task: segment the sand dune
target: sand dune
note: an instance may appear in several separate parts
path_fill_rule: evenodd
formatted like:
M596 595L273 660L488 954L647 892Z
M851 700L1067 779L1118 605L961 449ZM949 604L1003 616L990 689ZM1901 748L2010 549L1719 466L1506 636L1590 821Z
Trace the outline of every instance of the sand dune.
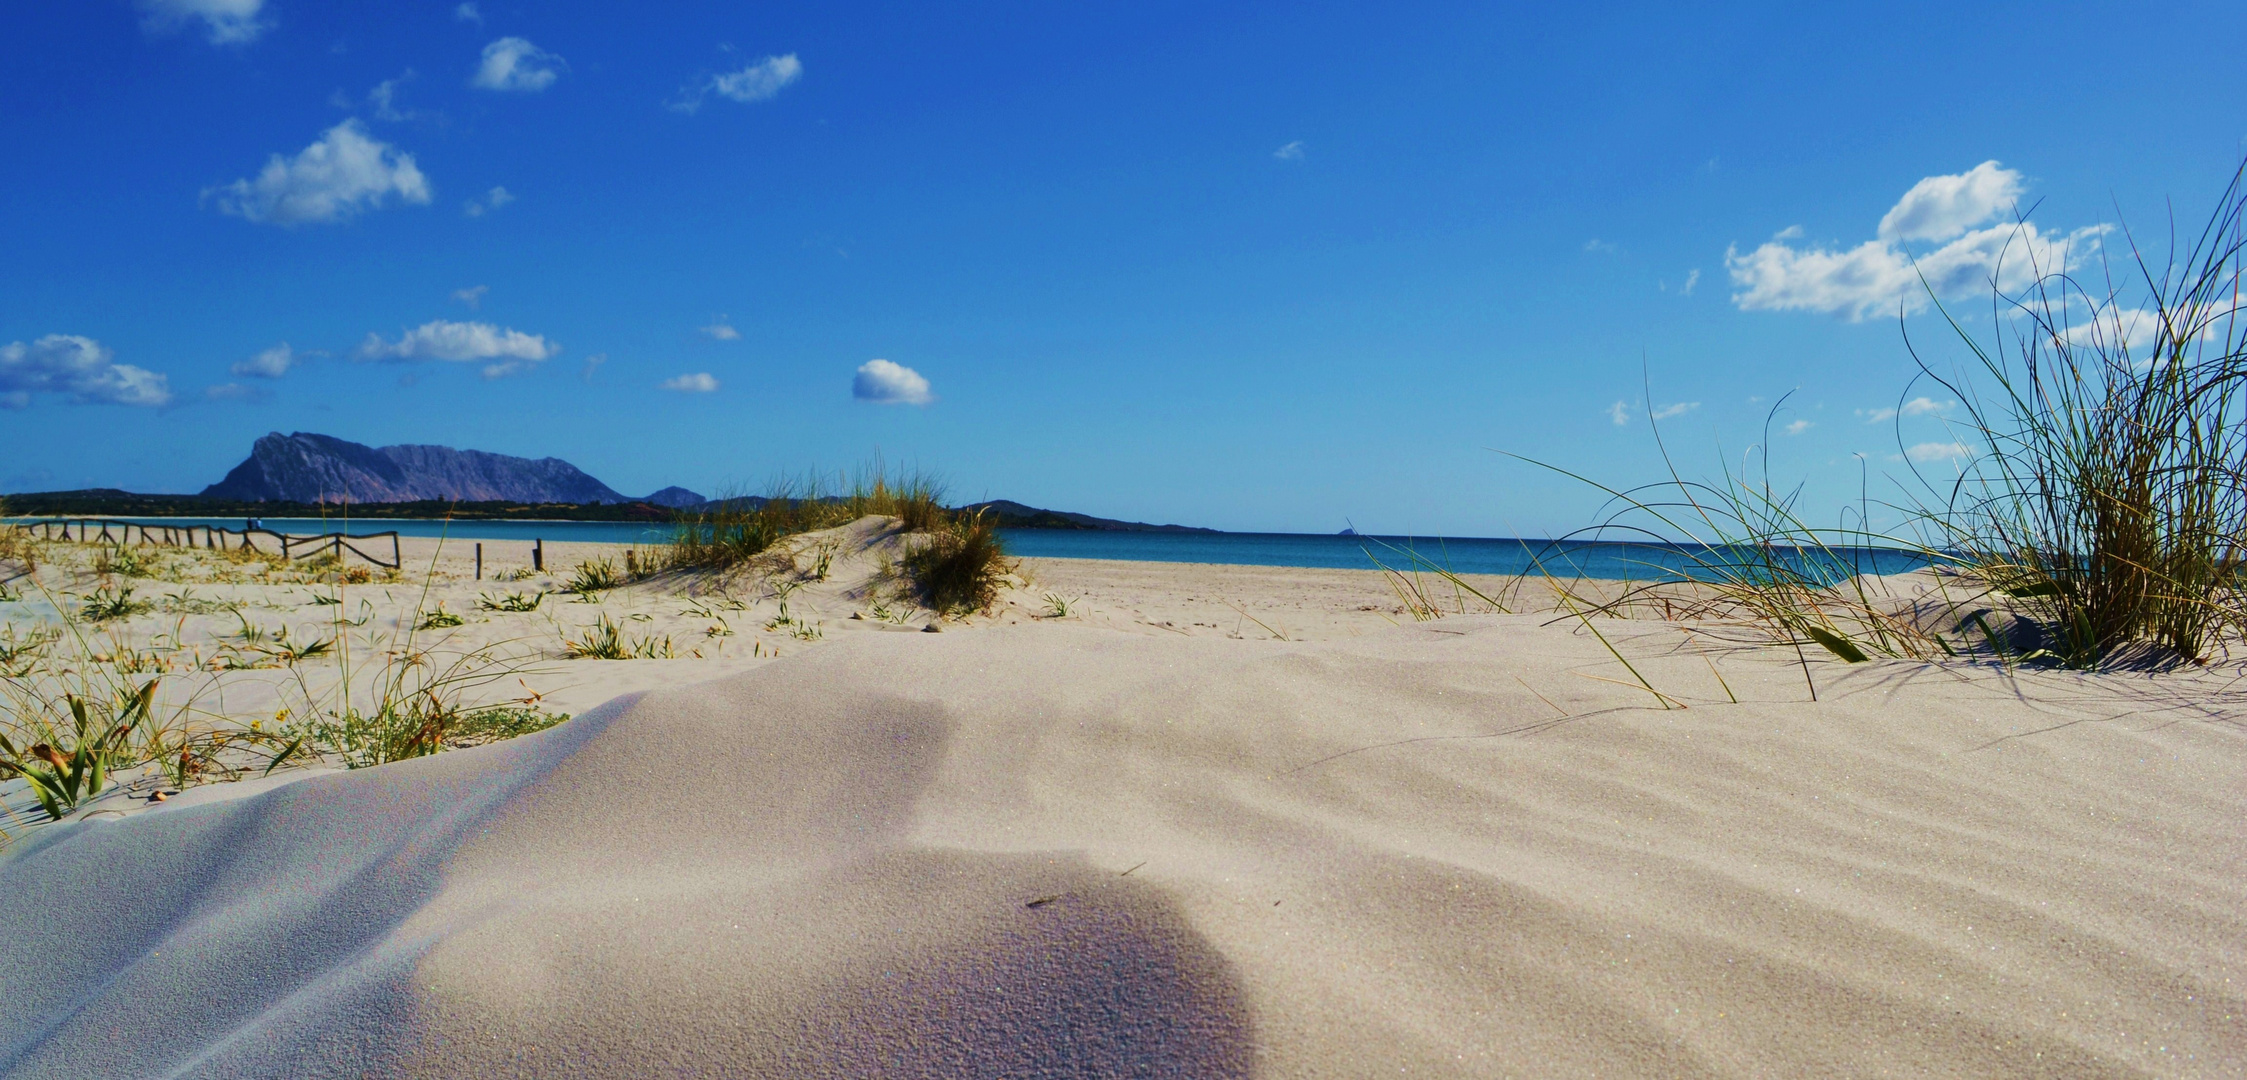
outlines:
M545 734L392 766L212 792L196 804L38 830L0 863L0 1073L10 1076L1875 1076L2236 1076L2247 1072L2247 750L2237 698L2215 674L2149 680L1815 663L1816 704L1790 654L1689 649L1674 626L1625 623L1618 644L1687 709L1657 709L1595 641L1534 619L1493 615L1311 643L1195 638L1039 623L942 634L862 634L713 682L620 699Z

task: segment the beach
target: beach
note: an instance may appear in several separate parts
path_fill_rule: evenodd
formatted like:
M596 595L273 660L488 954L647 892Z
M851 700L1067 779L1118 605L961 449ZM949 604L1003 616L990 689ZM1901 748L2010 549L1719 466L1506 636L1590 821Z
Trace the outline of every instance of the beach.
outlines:
M405 634L417 610L461 613L416 648L462 652L519 646L520 664L472 693L572 714L568 722L514 739L361 769L293 766L148 802L162 778L139 777L74 821L27 830L0 858L0 1074L222 1076L1359 1076L2234 1076L2247 1069L2247 709L2234 664L2149 675L1804 655L1694 624L1466 610L1417 619L1392 578L1364 571L1026 559L991 614L941 620L879 588L891 533L875 519L790 541L782 565L730 579L660 576L511 613L479 609L478 596L557 589L581 562L624 561L621 548L547 546L545 575L489 548L482 582L466 550L406 544L411 580L344 585L341 605L312 602L321 584L142 583L141 596L189 588L305 638L369 605L362 633ZM241 616L152 612L123 621L127 635L166 633L246 716L330 678L319 662L210 671ZM563 643L605 619L669 658L569 659Z

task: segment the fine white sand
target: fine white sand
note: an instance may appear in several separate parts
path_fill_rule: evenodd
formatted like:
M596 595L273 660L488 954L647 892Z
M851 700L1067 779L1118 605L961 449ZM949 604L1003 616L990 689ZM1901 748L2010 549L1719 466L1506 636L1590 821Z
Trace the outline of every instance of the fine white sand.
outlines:
M1401 620L1374 575L1055 562L1037 563L1003 615L939 634L840 631L771 663L581 662L577 692L654 685L539 735L379 768L201 790L131 817L42 827L0 859L0 1076L340 1076L2240 1076L2247 1070L2247 707L2228 672L2102 677L1886 662L1797 664L1793 652L1718 646L1662 622L1601 625L1647 680L1689 707L1664 709L1582 628L1525 615ZM1071 619L1032 619L1044 590L1084 600Z

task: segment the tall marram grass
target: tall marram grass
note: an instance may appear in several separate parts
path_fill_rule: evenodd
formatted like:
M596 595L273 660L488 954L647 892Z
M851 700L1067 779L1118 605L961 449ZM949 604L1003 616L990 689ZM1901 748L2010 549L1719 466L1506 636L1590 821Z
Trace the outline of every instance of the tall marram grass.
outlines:
M1990 332L1979 337L1925 290L1970 358L1953 372L1940 372L1905 329L1906 346L1924 374L1955 396L1962 411L1940 456L1961 462L1953 476L1933 480L1915 464L1903 504L1907 527L1883 534L1869 527L1869 497L1834 527L1814 526L1800 512L1801 489L1775 486L1762 449L1708 481L1684 477L1662 445L1668 478L1646 486L1618 489L1560 469L1611 499L1596 526L1574 536L1643 544L1654 579L1592 595L1540 565L1569 619L1627 614L1747 624L1798 650L1811 647L1853 662L1877 655L1924 658L1953 651L1942 635L1969 619L2002 651L1980 613L1991 608L2020 617L2019 629L2042 640L2020 656L2088 670L2121 662L2204 661L2247 628L2247 327L2241 326L2247 257L2247 166L2240 167L2199 231L2172 236L2166 258L2150 258L2126 229L2128 257L2119 273L2105 257L2046 244L2022 222L1989 279ZM1889 596L1864 560L1878 548L1896 548L1943 573L1933 591ZM1913 462L1935 455L1904 447L1899 422L1899 450ZM1558 544L1542 553L1561 564L1567 553Z
M927 607L943 615L963 615L990 609L998 600L1003 578L1014 570L994 525L981 513L956 515L945 525L932 530L929 539L907 552L901 563Z
M1925 514L1936 542L2038 624L2051 657L2071 667L2093 668L2121 657L2201 659L2247 623L2241 577L2247 518L2247 339L2241 328L2242 252L2247 248L2247 166L2241 167L2198 233L2172 231L2166 258L2151 259L2126 229L2129 257L2119 274L2102 253L2094 262L2024 241L2005 253L2025 262L2022 288L1992 288L1991 333L1981 339L1944 313L1972 358L1959 373L1940 373L1914 348L1923 371L1963 403L1962 449L1973 455L1949 482L1932 482Z

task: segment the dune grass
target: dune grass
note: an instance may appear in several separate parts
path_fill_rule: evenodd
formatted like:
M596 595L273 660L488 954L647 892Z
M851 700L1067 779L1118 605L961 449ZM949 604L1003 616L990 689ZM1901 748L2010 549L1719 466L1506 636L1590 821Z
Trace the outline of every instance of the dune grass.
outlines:
M562 643L565 657L572 659L618 660L643 659L671 659L676 657L674 645L668 636L636 636L625 634L620 626L603 613L594 624L581 630L577 636L563 635Z
M2031 261L2026 274L1992 273L1990 333L1979 338L1926 290L1970 360L1942 373L1905 331L1905 344L1923 373L1959 400L1955 475L1935 479L1915 463L1902 502L1879 504L1906 518L1898 530L1872 530L1867 496L1833 527L1812 525L1800 512L1801 489L1772 483L1769 426L1737 470L1726 463L1707 481L1685 476L1654 425L1667 476L1649 485L1620 488L1526 457L1602 492L1610 500L1594 525L1562 539L1621 540L1646 552L1647 580L1589 590L1569 579L1566 550L1558 541L1532 554L1533 569L1568 620L1633 615L1755 628L1779 646L1859 663L1877 655L1924 660L1970 651L2011 663L2040 662L2093 671L2119 663L2205 662L2247 627L2247 335L2239 323L2247 246L2247 166L2241 167L2204 225L2153 260L2130 238L2126 273L2090 282L2074 263L2038 265L2039 247L2022 243L2006 254ZM1471 597L1491 611L1519 601L1519 586L1490 596L1434 561L1408 551L1390 574L1408 610L1430 619ZM1899 550L1935 572L1931 590L1904 597L1887 594L1865 561L1877 549ZM1904 442L1899 416L1899 459L1918 461Z
M981 513L955 516L947 523L929 531L928 539L907 551L900 561L904 572L925 605L943 615L960 616L988 610L996 603L1005 577L1015 570L992 523Z
M788 536L836 527L869 515L896 516L906 532L925 532L948 525L953 515L941 505L942 486L934 477L916 472L893 474L878 461L848 477L829 479L818 473L777 478L763 495L721 497L683 520L663 560L646 560L651 567L724 570L750 563Z
M625 576L619 572L613 559L605 558L589 559L580 562L564 585L564 591L584 597L590 597L598 593L620 587L626 583Z
M2242 168L2197 233L2172 234L2167 257L2151 259L2125 228L2129 257L2119 272L2100 254L2100 281L2068 265L2044 265L2031 244L2006 253L2028 263L2028 284L2015 292L1992 288L1990 332L1980 339L1944 310L1949 326L1972 360L1942 373L1915 347L1922 371L1963 403L1962 444L1974 454L1952 479L1932 482L1925 519L1937 543L2034 621L2043 638L2041 653L2070 667L2089 669L2122 659L2202 661L2247 624L2240 571L2247 532L2247 336L2240 327L2243 249L2247 249L2247 168Z
M878 461L848 476L827 480L817 474L777 479L763 496L722 498L683 521L664 557L636 560L641 566L721 571L757 563L786 537L837 527L870 515L893 517L912 540L900 565L914 598L941 614L956 616L987 610L996 602L1005 576L1015 569L993 524L979 514L963 514L943 506L943 485L931 475L917 472L892 473ZM825 579L835 551L822 547L809 552L813 564L807 569L790 560L786 568L815 580Z
M239 602L208 602L183 589L158 605L178 616L234 613L242 622L237 636L190 646L177 626L136 633L130 625L151 608L128 587L104 584L76 603L26 568L49 562L62 577L121 569L100 545L31 540L16 531L0 568L23 593L44 601L45 620L29 627L0 627L0 780L23 779L44 818L59 820L131 777L138 791L237 779L289 764L317 762L362 767L521 734L566 719L529 699L491 703L489 690L534 670L534 654L509 652L504 642L460 651L421 639L420 630L445 621L428 598L428 579L399 612L396 631L363 629L375 613L365 600L347 604L347 583L333 574L311 606L333 624L327 633L300 635L251 623ZM226 708L223 680L229 673L255 668L284 669L278 714L246 717ZM193 551L171 557L167 564L184 572L197 561L220 561L220 553ZM0 822L0 844L14 824Z

